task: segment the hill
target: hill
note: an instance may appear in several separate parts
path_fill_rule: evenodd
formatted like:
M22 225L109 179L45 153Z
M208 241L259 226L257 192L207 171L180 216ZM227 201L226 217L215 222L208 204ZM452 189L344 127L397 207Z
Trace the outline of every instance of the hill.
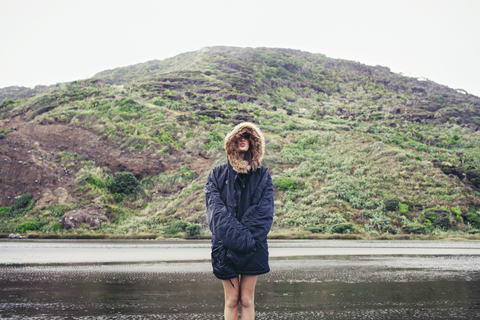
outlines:
M480 144L480 98L427 80L420 80L393 73L387 67L371 66L290 49L213 47L167 59L104 71L89 79L56 85L30 97L4 99L0 106L0 208L0 233L18 231L66 235L75 234L151 234L163 236L207 234L203 189L209 170L226 161L222 137L241 121L254 121L264 130L267 143L264 164L271 171L275 187L275 217L272 235L313 236L324 233L351 233L375 236L383 234L463 234L479 232Z

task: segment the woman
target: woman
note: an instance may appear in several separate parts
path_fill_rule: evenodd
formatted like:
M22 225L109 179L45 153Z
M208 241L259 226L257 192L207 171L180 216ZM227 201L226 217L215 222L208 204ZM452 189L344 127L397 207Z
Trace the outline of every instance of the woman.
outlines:
M269 272L267 238L273 219L274 201L272 180L267 169L260 164L264 153L265 141L263 135L257 126L248 122L244 122L237 125L225 138L225 148L228 159L227 163L213 169L209 176L205 189L207 213L209 227L212 233L212 253L211 253L213 272L216 277L222 280L225 296L225 320L238 319L238 305L241 305L242 320L255 318L254 299L254 291L258 275Z

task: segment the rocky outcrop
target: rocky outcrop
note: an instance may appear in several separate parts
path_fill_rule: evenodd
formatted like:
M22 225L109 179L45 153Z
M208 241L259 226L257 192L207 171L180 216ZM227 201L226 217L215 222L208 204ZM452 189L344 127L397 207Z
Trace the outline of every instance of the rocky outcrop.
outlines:
M96 228L100 226L104 222L108 221L104 214L102 206L96 206L91 204L78 210L74 210L69 212L65 214L59 222L62 224L62 228L67 230L71 229L75 229L79 227L83 224L87 224L92 228Z
M56 188L53 192L49 189L44 190L42 195L40 199L36 201L35 207L43 207L51 205L62 204L67 204L73 202L73 198L71 197L66 189L62 187Z
M435 168L440 168L443 173L447 175L451 175L450 174L458 176L459 179L462 180L465 178L465 172L462 168L454 166L448 162L443 162L437 159L433 159L432 162Z
M476 188L480 188L480 169L474 169L472 170L468 170L466 173L467 178Z

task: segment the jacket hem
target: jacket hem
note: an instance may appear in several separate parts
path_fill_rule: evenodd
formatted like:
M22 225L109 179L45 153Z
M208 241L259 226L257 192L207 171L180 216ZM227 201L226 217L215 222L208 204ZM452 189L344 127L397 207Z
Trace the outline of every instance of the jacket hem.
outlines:
M216 276L215 277L221 280L230 280L238 277L238 274L237 274L230 276L219 276L214 273L212 273Z
M241 275L260 275L265 274L269 272L270 272L270 268L267 268L267 269L260 271L244 271L238 273Z

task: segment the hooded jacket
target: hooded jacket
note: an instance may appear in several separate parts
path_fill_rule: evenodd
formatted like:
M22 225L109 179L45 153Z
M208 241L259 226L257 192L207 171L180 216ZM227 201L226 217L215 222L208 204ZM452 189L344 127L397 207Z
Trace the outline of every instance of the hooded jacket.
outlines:
M208 224L212 234L212 251L211 255L213 272L216 277L223 280L236 278L239 274L252 275L257 275L269 272L267 238L273 221L274 201L272 179L267 169L260 164L264 154L265 139L259 128L251 123L245 122L236 126L225 138L225 148L228 159L227 164L214 168L209 175L205 188L206 203ZM250 133L250 140L252 156L251 166L247 161L240 158L237 149L236 142L244 132ZM240 173L248 175L247 184L241 184L244 203L236 209L235 184ZM243 212L234 212L239 209ZM239 221L236 216L241 217Z

